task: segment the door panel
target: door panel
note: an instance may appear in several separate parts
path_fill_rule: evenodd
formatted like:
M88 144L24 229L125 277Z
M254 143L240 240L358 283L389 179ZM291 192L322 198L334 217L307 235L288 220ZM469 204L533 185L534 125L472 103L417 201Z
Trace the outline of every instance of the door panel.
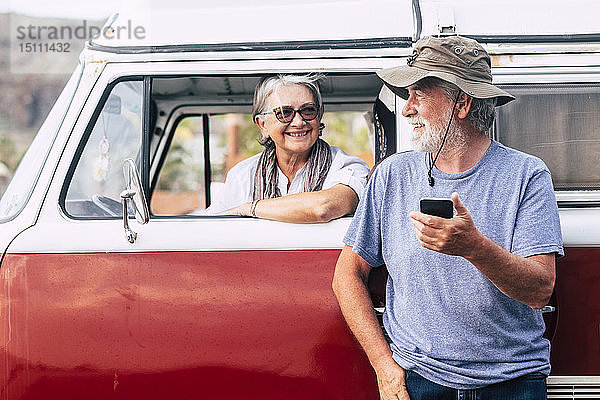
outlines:
M266 251L52 254L7 254L2 291L3 300L2 347L7 349L8 357L2 360L4 399L29 398L105 398L306 399L378 399L375 379L368 361L348 331L331 290L331 278L339 250L312 251Z
M557 281L555 291L557 304L556 319L556 330L552 343L551 359L553 375L600 375L600 248L568 247L565 251L565 256L557 261Z

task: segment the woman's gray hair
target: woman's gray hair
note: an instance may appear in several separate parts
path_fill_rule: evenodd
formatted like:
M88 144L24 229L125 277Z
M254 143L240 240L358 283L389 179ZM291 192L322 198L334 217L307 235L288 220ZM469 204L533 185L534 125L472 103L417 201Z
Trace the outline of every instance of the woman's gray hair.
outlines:
M267 111L268 101L269 96L280 88L287 85L303 85L309 89L319 112L317 117L320 122L324 109L323 102L317 82L323 76L316 74L307 75L280 75L268 77L261 80L255 90L252 115L253 119L263 117L259 114ZM261 136L258 141L266 148L260 155L254 178L253 200L281 197L278 185L278 177L276 151L276 146L272 139ZM319 138L313 146L307 162L304 168L304 192L321 190L326 177L331 165L332 159L330 146L323 140Z
M496 115L496 108L497 98L491 98L483 99L473 97L470 110L467 117L476 129L481 132L486 133L493 125ZM430 77L432 78L425 78L425 86L436 86L441 88L444 92L446 96L450 101L454 102L456 99L460 90L457 86L438 78Z
M318 118L320 120L324 111L323 103L319 87L317 83L324 76L320 74L309 74L305 75L282 75L270 76L262 79L257 85L255 89L254 95L252 115L253 119L258 115L264 112L271 111L267 107L269 96L280 88L284 86L296 84L303 85L309 89L313 97L316 106L319 111Z

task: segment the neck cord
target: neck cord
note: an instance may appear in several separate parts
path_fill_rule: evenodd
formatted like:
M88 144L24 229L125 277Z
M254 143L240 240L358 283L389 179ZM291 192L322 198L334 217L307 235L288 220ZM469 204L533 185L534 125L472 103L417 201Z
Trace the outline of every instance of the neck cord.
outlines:
M428 154L429 169L428 170L428 181L430 186L433 187L435 182L432 174L432 170L441 152L446 140L453 118L455 109L461 93L460 90L454 102L451 115L441 144L436 154L435 158L433 158L433 155L430 151Z

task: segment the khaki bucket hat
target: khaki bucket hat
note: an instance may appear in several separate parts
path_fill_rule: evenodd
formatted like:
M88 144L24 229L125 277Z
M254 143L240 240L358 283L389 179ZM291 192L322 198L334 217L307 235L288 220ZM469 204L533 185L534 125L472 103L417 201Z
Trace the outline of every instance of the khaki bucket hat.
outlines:
M475 98L497 98L497 107L515 99L515 97L492 84L491 63L489 55L481 45L475 40L458 36L437 38L433 37L425 37L417 41L412 54L407 61L408 65L389 68L378 71L378 75L390 90L404 99L408 99L407 87L426 77L435 77L454 84L467 94Z

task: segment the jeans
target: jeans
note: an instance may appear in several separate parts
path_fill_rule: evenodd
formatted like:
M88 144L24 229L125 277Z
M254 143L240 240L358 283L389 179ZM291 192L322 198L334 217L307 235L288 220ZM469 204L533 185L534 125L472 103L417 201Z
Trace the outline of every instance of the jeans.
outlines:
M546 400L547 396L545 375L538 373L533 373L522 377L476 389L464 390L450 388L436 384L422 377L416 373L406 370L406 385L411 400Z

